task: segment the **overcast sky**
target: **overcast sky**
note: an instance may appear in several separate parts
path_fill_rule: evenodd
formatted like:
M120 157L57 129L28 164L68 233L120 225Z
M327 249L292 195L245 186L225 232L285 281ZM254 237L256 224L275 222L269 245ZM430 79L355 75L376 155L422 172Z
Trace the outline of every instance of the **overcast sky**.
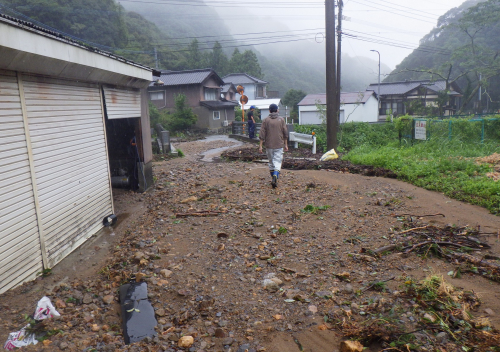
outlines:
M381 61L392 69L411 53L411 49L394 47L396 42L401 46L413 48L417 47L420 39L436 26L438 18L449 10L462 4L465 0L344 0L344 14L347 18L343 23L344 32L343 51L352 56L359 56L372 57L378 61L378 55L370 49L378 50L381 55ZM304 36L290 39L303 39L307 38L309 42L316 44L315 40L321 42L318 46L324 46L322 34L324 26L324 2L317 0L246 0L238 3L248 5L248 8L228 7L215 7L231 29L232 33L240 33L273 31L286 29L283 25ZM391 46L379 43L366 42L366 40L384 41L392 42ZM261 45L255 47L264 52L269 49L269 45ZM283 35L288 34L284 32L269 35ZM209 0L206 3L216 3ZM287 40L278 38L275 40Z

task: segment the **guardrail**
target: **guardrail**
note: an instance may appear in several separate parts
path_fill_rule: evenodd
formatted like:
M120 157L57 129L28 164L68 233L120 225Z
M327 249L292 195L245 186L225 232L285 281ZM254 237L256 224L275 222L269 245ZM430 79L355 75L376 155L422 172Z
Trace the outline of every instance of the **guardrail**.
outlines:
M247 135L248 133L248 126L247 122L236 121L232 121L232 134L243 135ZM255 136L256 134L257 136L260 131L262 123L256 123L255 126Z
M316 137L313 135L297 133L298 132L289 132L289 140L290 142L294 142L294 148L298 148L298 143L309 144L307 145L312 145L312 153L316 155Z

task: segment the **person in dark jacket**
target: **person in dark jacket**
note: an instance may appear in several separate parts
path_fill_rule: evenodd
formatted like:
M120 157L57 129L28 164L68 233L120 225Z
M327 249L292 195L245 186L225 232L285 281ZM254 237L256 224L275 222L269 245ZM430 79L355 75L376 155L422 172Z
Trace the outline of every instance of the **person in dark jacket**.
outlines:
M253 139L255 136L255 123L254 114L255 106L252 105L249 110L247 114L248 128L249 138Z
M288 133L285 121L283 117L279 116L278 111L278 106L274 104L269 105L270 114L262 123L259 135L260 143L259 148L259 152L262 153L262 148L264 144L269 161L269 167L272 180L271 184L273 188L276 188L281 168L283 157L283 152L288 150Z

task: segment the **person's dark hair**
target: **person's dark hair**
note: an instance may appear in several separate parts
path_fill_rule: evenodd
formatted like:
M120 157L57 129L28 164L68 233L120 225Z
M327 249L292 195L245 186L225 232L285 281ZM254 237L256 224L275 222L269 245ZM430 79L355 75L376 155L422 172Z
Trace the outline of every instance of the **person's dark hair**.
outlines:
M279 111L278 110L278 106L276 104L272 104L269 106L269 110L271 113Z

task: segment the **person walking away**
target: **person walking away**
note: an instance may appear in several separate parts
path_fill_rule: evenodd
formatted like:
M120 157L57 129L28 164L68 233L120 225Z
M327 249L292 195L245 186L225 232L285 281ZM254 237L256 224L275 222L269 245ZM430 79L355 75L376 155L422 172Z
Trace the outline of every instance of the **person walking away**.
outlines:
M252 105L249 110L247 114L248 128L249 138L252 139L255 137L255 123L254 114L255 106Z
M259 147L259 152L262 153L263 144L266 148L266 152L269 160L269 167L272 180L271 184L273 188L276 188L281 168L283 157L283 152L288 150L288 133L285 121L283 117L279 116L278 106L274 104L269 105L270 114L262 123L259 135L260 142Z

